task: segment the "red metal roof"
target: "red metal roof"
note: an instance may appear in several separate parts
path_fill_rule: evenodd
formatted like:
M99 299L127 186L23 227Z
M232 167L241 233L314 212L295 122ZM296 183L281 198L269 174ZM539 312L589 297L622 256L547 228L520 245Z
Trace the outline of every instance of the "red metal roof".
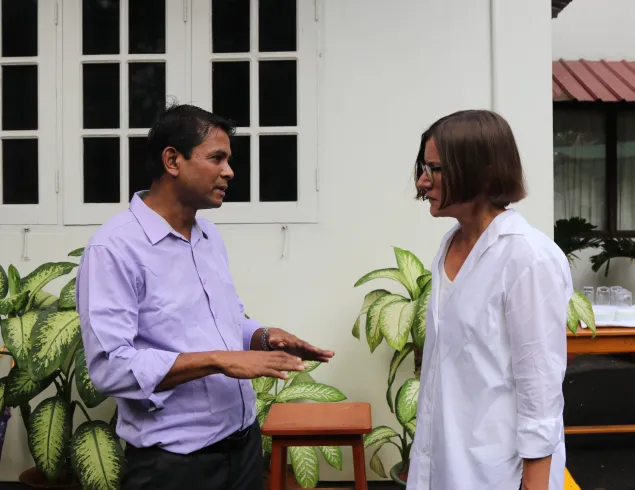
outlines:
M553 101L591 101L614 102L620 101L635 102L635 62L629 61L588 61L583 59L567 61L561 59L552 63L552 91Z

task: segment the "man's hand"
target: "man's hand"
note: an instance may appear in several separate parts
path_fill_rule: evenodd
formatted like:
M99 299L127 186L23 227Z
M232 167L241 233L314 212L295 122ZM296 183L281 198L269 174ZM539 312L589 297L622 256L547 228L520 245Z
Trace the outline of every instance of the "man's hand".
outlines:
M298 356L303 360L313 360L323 362L328 362L334 356L334 352L320 349L314 346L290 333L278 328L270 328L268 332L269 336L269 346L275 351L284 351L290 354Z
M216 359L216 363L221 373L231 378L246 379L251 379L261 377L273 377L285 380L289 377L284 371L303 371L307 368L303 363L301 358L284 352L276 351L230 351L228 352L221 351L213 353Z

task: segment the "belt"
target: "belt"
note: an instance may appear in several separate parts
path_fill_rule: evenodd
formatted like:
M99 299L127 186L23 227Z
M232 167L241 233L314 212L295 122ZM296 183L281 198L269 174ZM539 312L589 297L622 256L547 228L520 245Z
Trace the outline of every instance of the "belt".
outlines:
M250 434L254 427L253 425L235 432L223 439L194 452L202 453L215 452L224 452L243 448L247 441Z

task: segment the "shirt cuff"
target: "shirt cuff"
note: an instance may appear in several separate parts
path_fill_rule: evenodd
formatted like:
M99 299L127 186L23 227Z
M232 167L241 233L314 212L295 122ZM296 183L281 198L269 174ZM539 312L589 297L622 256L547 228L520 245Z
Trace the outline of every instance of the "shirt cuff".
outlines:
M520 458L534 459L547 457L554 454L563 437L563 422L562 418L548 419L537 420L518 415L518 450Z
M141 390L149 402L148 411L158 411L164 409L164 403L173 393L174 389L162 391L158 393L154 393L156 388L166 376L178 358L179 353L150 349L146 350L141 363L133 363L131 370L137 381Z
M250 350L251 341L255 333L258 329L263 328L261 324L255 320L245 318L241 324L243 332L243 348L246 352Z

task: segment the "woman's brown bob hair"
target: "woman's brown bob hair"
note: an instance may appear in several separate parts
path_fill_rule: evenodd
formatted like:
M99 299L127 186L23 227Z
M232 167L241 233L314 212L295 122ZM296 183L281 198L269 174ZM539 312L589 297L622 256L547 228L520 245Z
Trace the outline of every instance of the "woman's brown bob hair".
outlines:
M512 130L506 120L494 112L483 110L469 110L454 113L440 119L434 123L423 133L415 167L415 184L421 176L426 143L433 137L440 157L442 169L442 195L440 209L454 204L472 201L479 197L483 197L496 207L504 208L523 199L526 195L525 182L519 153ZM425 191L418 189L417 198L426 199Z

